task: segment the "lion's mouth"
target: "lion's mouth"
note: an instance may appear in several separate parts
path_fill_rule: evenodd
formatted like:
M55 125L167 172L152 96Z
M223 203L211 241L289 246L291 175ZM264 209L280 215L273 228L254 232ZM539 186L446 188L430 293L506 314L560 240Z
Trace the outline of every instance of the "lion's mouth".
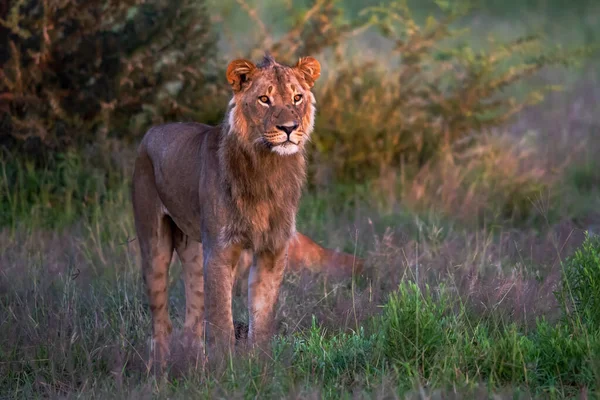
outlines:
M288 140L285 141L274 145L275 146L281 146L285 147L293 145L296 146L299 144L297 143L296 143L288 139Z

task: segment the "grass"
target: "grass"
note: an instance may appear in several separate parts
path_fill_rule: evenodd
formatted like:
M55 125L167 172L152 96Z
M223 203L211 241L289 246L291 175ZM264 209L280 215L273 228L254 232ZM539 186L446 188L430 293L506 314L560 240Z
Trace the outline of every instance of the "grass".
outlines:
M128 180L123 177L130 173L131 169L112 166L108 168L97 160L87 158L81 153L71 152L58 154L41 169L33 162L8 153L3 152L0 161L0 226L7 226L15 229L21 225L49 228L64 228L74 223L83 217L89 220L92 213L100 212L100 207L115 201L125 201L113 197L126 196ZM133 153L129 151L127 158Z
M500 387L510 385L539 396L543 393L563 396L574 395L583 387L595 387L600 373L596 360L600 350L600 345L597 327L580 331L571 325L551 325L543 319L538 320L533 329L527 330L517 324L489 318L473 318L463 303L456 303L442 286L434 297L429 287L421 289L413 283L403 283L397 293L393 294L387 304L382 324L384 331L384 352L392 363L402 369L409 376L416 376L436 387L463 385L468 382L487 382L489 387Z
M418 284L408 273L383 301L383 313L354 316L344 323L340 317L322 313L338 311L350 294L344 282L326 283L318 279L306 290L298 276L287 276L278 319L280 333L273 341L273 358L266 362L248 354L213 371L199 369L182 354L171 365L170 379L165 382L146 372L145 366L150 321L134 254L130 247L114 239L97 242L94 227L88 226L83 241L72 242L66 238L40 241L38 234L27 240L3 238L3 265L8 265L1 278L0 394L13 398L79 396L108 397L117 393L123 397L144 397L151 393L161 397L216 396L252 398L256 396L281 398L304 394L332 398L378 394L396 397L439 391L465 393L499 393L509 388L511 393L558 398L574 396L583 393L596 394L600 377L600 331L597 324L571 318L550 324L542 315L531 325L509 321L497 309L482 313L475 310L476 299L465 295L458 286ZM588 238L576 255L566 261L566 270L577 269L581 259L587 259L587 270L600 271L597 256L600 244L596 238ZM181 289L175 286L171 293L175 319L180 325L182 316ZM586 290L585 282L569 277L574 297ZM372 289L358 286L355 294L361 303ZM321 317L315 316L307 303L321 308ZM123 226L116 224L106 228L116 234ZM56 248L55 242L67 243L66 248Z

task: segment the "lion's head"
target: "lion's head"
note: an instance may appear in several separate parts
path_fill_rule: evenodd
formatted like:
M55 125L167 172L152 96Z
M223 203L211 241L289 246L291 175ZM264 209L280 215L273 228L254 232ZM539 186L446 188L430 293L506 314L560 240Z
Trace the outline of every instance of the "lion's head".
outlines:
M312 57L301 58L295 66L291 67L277 63L271 56L267 55L259 66L243 59L232 61L228 66L226 75L234 93L230 105L228 121L230 133L238 135L246 144L282 155L294 154L302 150L313 129L315 109L315 98L310 90L320 74L320 63Z

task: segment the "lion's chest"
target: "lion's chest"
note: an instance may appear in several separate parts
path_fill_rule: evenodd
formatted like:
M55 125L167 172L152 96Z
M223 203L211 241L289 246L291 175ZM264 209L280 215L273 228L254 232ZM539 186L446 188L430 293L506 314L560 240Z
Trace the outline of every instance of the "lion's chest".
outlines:
M295 231L295 218L300 193L281 193L271 192L269 196L256 196L244 191L243 195L231 200L229 210L231 217L230 222L222 231L225 239L231 243L240 243L246 248L256 251L267 250L275 251L283 248Z
M221 147L222 195L221 200L227 215L226 222L220 230L221 237L228 243L237 243L256 252L263 251L281 251L295 232L295 218L301 193L304 176L304 157L300 154L286 157L282 157L272 152L252 153L237 144L235 137L227 136L230 140Z

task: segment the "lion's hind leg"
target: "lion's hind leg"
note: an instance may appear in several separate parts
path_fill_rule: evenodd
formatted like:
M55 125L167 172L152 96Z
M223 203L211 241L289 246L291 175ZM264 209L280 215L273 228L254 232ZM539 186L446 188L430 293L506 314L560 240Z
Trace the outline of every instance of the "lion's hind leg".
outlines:
M134 207L134 214L137 237L140 247L142 263L142 273L147 293L152 319L153 336L150 362L159 361L162 368L166 367L166 362L169 352L169 339L172 329L172 325L168 310L168 274L173 252L172 230L174 225L170 217L164 214L164 209L154 186L154 177L151 166L147 158L142 157L137 160L134 174L132 198Z

